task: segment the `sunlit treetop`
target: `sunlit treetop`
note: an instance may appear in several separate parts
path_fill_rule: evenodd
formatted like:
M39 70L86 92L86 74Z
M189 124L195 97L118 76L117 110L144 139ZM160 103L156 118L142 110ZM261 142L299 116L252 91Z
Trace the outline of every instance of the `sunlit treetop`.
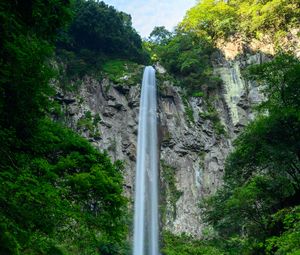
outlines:
M210 39L225 38L231 35L238 33L248 37L251 36L259 38L264 34L268 34L278 40L281 37L288 31L293 28L297 28L300 20L300 2L297 0L269 0L264 1L244 0L218 1L210 0L204 0L198 2L196 6L190 9L184 19L180 24L180 28L186 31L193 31L200 35L209 37Z

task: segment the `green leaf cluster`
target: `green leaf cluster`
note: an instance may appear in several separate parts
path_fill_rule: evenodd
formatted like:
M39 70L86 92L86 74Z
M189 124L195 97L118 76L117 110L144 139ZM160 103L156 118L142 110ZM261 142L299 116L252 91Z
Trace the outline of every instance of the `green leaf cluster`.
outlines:
M51 57L53 50L53 46L56 36L56 30L64 25L66 21L70 19L70 1L49 0L46 8L44 1L31 1L28 3L25 1L7 1L5 0L0 3L0 98L0 125L7 128L14 128L18 136L24 137L29 136L33 129L38 118L43 115L46 107L49 104L48 97L51 93L51 89L47 82L52 78L54 74L49 64L45 60Z
M108 77L110 81L111 81L117 84L135 85L139 83L142 76L143 70L143 66L131 61L119 59L113 59L107 61L103 64L102 69L104 76Z
M220 250L212 245L199 240L196 240L190 236L183 234L180 236L175 235L169 232L164 232L162 236L163 245L162 250L162 254L165 255L223 255L224 253Z
M205 37L213 42L217 39L223 38L227 38L232 35L238 34L248 38L255 37L259 39L266 35L278 42L289 30L298 26L300 14L300 8L299 1L295 0L268 0L264 1L246 0L240 0L224 1L220 0L216 1L212 0L204 0L198 1L197 5L190 9L181 23L179 27L185 31L191 31Z
M201 92L216 88L219 83L213 75L212 64L210 60L210 56L214 50L210 42L205 39L199 37L194 33L183 33L177 30L177 32L163 40L163 43L157 43L150 38L147 44L148 49L155 60L160 62L167 70L170 73L175 76L179 84L186 89L188 95L192 95L196 92Z
M161 44L159 45L167 44L171 38L172 37L172 33L169 31L163 26L158 26L160 27L154 27L154 28L150 34L149 39L150 42L154 44Z
M125 253L126 245L126 200L122 194L122 165L117 160L113 165L106 153L100 153L85 140L64 127L52 121L49 117L52 110L58 105L53 105L51 98L54 92L49 84L55 76L51 62L53 55L55 42L58 36L58 30L62 28L71 17L72 7L69 0L27 1L18 1L2 0L0 6L0 162L0 254L24 255L45 254L56 255L79 254L84 255ZM91 120L91 112L85 115ZM94 116L94 121L99 121L99 117Z
M162 176L165 186L163 190L163 199L168 200L171 206L171 212L173 219L176 219L176 203L181 196L182 196L183 192L177 189L176 184L176 168L167 164L165 161L161 160ZM165 204L165 208L162 208L163 210L162 214L167 214L166 209L167 209ZM163 202L166 203L166 202L167 201Z
M239 137L234 141L235 149L227 159L225 168L224 185L216 194L203 201L202 205L204 212L204 220L213 226L218 235L217 240L222 240L222 249L230 254L298 254L300 250L299 242L300 238L299 232L300 176L300 114L299 93L300 83L298 78L300 70L300 61L292 55L280 54L271 61L263 64L250 67L247 71L248 78L254 79L262 85L262 90L265 95L265 100L259 107L258 118L248 125Z
M212 40L219 38L226 37L231 35L236 32L237 28L237 20L238 16L236 8L236 5L231 4L231 2L220 1L210 0L205 0L203 1L199 1L197 5L190 9L183 20L180 24L180 27L185 31L190 31L194 32L199 36Z
M97 254L103 245L107 245L104 241L114 245L122 242L126 233L126 224L124 211L126 211L126 200L122 194L122 173L119 163L112 164L107 155L97 152L88 142L71 131L46 119L40 121L33 137L25 143L15 144L12 133L1 131L1 144L6 145L1 147L1 168L0 179L2 187L0 194L1 208L0 216L1 220L0 227L2 233L7 233L2 236L3 240L0 244L0 251L8 250L10 254L52 254L50 250L56 248L66 252L61 254Z
M60 33L60 39L57 44L57 54L60 60L64 63L66 71L66 75L70 78L82 77L87 74L97 74L101 70L104 63L111 59L119 59L130 60L139 63L144 63L148 61L148 57L142 46L142 41L139 35L132 26L131 16L123 12L119 12L113 7L106 4L102 1L97 1L91 0L87 1L81 0L76 0L73 9L74 13L74 17L69 27Z

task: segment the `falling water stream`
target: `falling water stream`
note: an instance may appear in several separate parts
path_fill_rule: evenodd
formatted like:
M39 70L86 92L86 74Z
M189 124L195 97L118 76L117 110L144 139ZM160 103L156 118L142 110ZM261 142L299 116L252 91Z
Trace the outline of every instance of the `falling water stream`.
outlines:
M136 184L135 189L134 236L133 255L159 255L158 235L159 231L158 222L158 154L157 131L157 99L156 90L155 71L153 67L149 66L144 69L140 105L137 151Z

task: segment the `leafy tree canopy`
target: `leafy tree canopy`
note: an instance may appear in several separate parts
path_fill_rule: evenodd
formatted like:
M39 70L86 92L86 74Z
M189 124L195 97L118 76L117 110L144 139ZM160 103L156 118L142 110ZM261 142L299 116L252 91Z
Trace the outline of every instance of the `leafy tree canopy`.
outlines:
M58 32L71 18L72 9L71 2L67 0L29 1L20 1L2 0L0 4L0 142L0 254L10 254L14 255L25 254L53 254L57 255L76 254L80 255L105 254L120 254L125 246L126 225L124 220L126 201L122 194L122 166L120 162L112 164L106 153L100 153L82 138L48 118L55 104L50 100L53 92L49 84L55 73L50 65Z
M160 27L155 27L151 33L150 32L149 40L154 43L157 44L164 44L168 43L168 42L171 38L172 37L172 33L169 31L163 26L158 26Z
M16 139L13 133L6 130L1 130L1 168L0 179L2 186L0 193L0 228L1 232L0 249L0 254L51 254L51 250L56 249L60 252L52 254L97 254L102 246L121 244L125 237L126 227L123 217L126 203L126 199L122 195L122 174L119 162L112 164L106 154L99 154L89 143L72 132L46 119L39 122L34 137L25 143Z
M213 41L218 38L225 38L236 33L242 34L247 37L252 36L260 38L263 35L269 35L278 41L290 28L297 28L299 23L300 11L299 1L295 0L269 0L265 1L243 0L222 1L206 0L199 1L197 5L189 10L186 15L180 26L184 31L192 31Z
M132 26L131 16L123 12L117 11L114 7L106 5L104 2L91 0L86 1L82 0L76 0L74 10L74 17L68 29L61 32L60 39L57 52L60 57L67 65L67 75L71 76L82 76L90 71L94 72L100 69L102 65L107 59L119 58L130 60L139 63L147 63L148 57L142 46L142 41L139 35Z
M151 34L148 42L146 42L146 46L152 55L153 61L158 61L172 74L177 78L179 84L186 89L189 95L191 95L196 92L209 90L214 88L219 85L219 80L212 74L212 65L210 59L210 57L214 49L208 40L199 37L194 33L183 33L178 31L172 35L171 33L160 27L161 28L155 28Z
M237 27L237 22L236 24L237 17L237 13L235 8L229 4L224 1L204 0L199 2L196 6L192 8L187 12L186 16L179 26L186 31L192 31L196 33L200 36L203 36L211 40L215 39L219 37L227 36L235 32Z
M1 34L0 41L0 109L1 113L0 120L0 125L7 128L14 128L19 136L29 136L34 127L37 120L43 113L46 109L50 88L48 85L49 80L54 74L49 65L45 60L51 56L53 48L53 43L57 35L57 30L63 26L70 18L70 1L51 0L47 1L47 5L42 1L7 1L0 2L0 30Z
M300 188L300 107L298 99L300 95L300 83L298 78L300 70L300 60L290 55L282 54L277 56L270 62L250 67L247 71L248 77L260 82L266 99L259 108L261 112L258 118L249 125L235 141L235 148L226 161L224 181L224 186L213 196L204 201L205 220L213 225L219 236L226 240L224 249L233 252L229 254L297 254L300 249L299 220L297 211L299 206ZM291 218L290 224L285 220Z

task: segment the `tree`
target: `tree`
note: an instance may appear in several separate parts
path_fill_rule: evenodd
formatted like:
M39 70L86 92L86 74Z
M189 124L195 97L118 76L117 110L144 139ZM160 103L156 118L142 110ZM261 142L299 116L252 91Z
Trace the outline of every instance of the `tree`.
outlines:
M160 27L155 27L150 34L149 39L152 43L159 44L164 44L164 45L168 43L172 36L172 33L167 30L164 26L158 26Z
M213 50L213 48L209 41L203 38L199 38L195 33L182 33L179 31L165 44L159 44L154 48L154 52L158 55L160 61L170 73L174 74L186 90L190 94L204 90L205 87L210 88L214 87L218 82L212 74L212 65L210 60L210 56Z
M299 227L297 224L290 224L288 230L285 229L285 216L280 219L276 216L281 212L296 210L300 202L300 119L300 107L299 103L300 89L299 79L300 61L291 55L282 54L277 56L270 62L250 67L247 72L249 77L261 83L266 99L259 107L260 113L256 120L249 124L234 143L235 147L233 151L226 160L224 182L224 186L213 196L204 201L203 206L205 213L205 220L213 225L218 234L227 241L227 249L237 250L235 254L265 254L273 249L271 254L280 254L279 249L290 249L289 245L299 239L298 231ZM295 247L294 252L299 252L299 246Z
M126 234L125 213L126 200L122 194L122 165L119 161L113 164L105 153L100 153L85 140L67 129L49 119L52 104L51 100L52 90L49 84L55 73L50 63L54 52L54 44L58 36L58 32L70 18L71 4L69 0L49 0L15 1L5 0L0 2L0 132L0 246L0 254L24 255L47 254L63 255L70 254L97 255L104 246L109 254L116 254L122 249Z
M87 1L77 0L75 6L75 15L69 29L65 32L64 39L58 43L59 48L65 49L74 52L78 55L82 50L87 50L93 53L90 55L97 55L103 58L106 56L129 59L141 63L147 60L147 57L143 51L142 46L142 40L132 26L131 16L123 12L118 12L114 7L106 5L104 2L96 2L92 0Z
M298 27L300 14L299 9L300 8L299 1L295 0L277 0L259 1L259 2L251 0L233 0L231 4L238 7L238 11L240 23L239 24L240 28L239 30L247 34L253 35L259 37L264 36L262 35L267 34L275 39L275 41L279 42L280 38L288 32L292 28Z
M255 65L250 67L246 73L246 76L257 81L261 86L266 99L259 107L261 111L267 110L276 112L277 110L289 108L296 109L300 109L300 100L298 96L300 93L300 85L299 81L300 77L300 62L295 56L283 53L281 53L274 58L273 61L264 63L260 65Z
M214 42L218 39L225 39L233 35L238 35L247 38L255 37L260 39L264 36L268 36L273 39L274 42L280 45L280 39L286 35L292 28L298 28L300 14L299 11L300 8L298 0L268 0L264 1L244 0L236 0L226 1L220 0L216 1L212 0L204 0L197 2L199 3L188 11L183 21L180 23L180 27L187 32L194 32L209 39Z
M224 1L205 0L199 2L196 6L190 9L183 20L180 24L179 27L185 31L193 32L212 41L218 38L227 37L235 33L237 29L237 12L235 6L231 5L231 4Z
M30 136L38 118L42 116L48 105L47 101L50 90L48 83L53 74L49 65L46 61L51 56L53 48L52 44L55 40L57 30L64 25L66 21L70 19L70 2L61 0L50 0L47 4L47 7L43 1L1 1L0 6L0 26L1 36L0 43L1 47L0 54L0 109L1 113L0 122L1 127L12 128L16 130L17 135L25 137Z
M0 254L52 254L50 250L55 249L61 251L53 254L64 254L64 250L71 254L98 254L97 250L108 243L115 244L121 244L125 240L126 228L124 211L126 211L126 200L122 194L122 166L119 161L113 165L107 155L99 153L88 142L71 131L46 119L37 123L37 128L33 138L26 143L16 139L10 131L5 133L1 129L1 166L0 179L2 186L0 193L0 228L1 232L0 249Z

